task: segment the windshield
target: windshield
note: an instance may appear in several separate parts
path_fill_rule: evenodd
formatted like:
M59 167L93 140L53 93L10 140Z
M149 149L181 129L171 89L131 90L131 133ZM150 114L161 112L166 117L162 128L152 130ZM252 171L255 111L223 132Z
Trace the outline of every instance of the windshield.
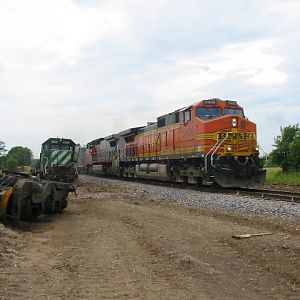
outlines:
M230 114L237 115L243 116L243 112L242 109L229 108L225 108L224 110L224 114L227 115L232 115Z
M202 119L211 119L217 117L221 115L221 109L219 108L214 108L200 107L198 108L197 109L197 116L201 118Z

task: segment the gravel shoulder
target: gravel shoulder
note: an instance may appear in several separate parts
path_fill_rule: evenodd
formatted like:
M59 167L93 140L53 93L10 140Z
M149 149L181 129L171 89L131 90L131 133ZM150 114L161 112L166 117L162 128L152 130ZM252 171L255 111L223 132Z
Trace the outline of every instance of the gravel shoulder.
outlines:
M71 194L69 206L64 213L40 218L34 223L15 229L0 227L0 248L1 262L0 299L300 299L300 239L299 204L286 204L282 202L265 201L231 195L220 195L126 182L81 176L76 196ZM231 237L236 234L258 233L271 232L272 235L254 237L240 240Z

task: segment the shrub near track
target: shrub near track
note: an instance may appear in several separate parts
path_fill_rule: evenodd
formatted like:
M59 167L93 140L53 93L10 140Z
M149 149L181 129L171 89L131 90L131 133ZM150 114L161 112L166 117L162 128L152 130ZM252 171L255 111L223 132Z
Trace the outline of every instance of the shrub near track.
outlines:
M296 171L282 172L282 169L279 167L273 167L271 168L267 168L267 184L277 184L292 185L296 185L300 186L300 172L298 171Z

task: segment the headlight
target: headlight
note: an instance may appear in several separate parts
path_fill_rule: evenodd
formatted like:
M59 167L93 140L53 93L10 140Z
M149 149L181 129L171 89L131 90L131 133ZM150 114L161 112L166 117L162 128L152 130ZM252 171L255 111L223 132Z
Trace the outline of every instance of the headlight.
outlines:
M232 150L231 146L228 146L227 148L227 152L228 150L229 152Z
M255 149L257 151L259 151L259 146L256 146Z
M237 118L232 118L232 127L237 127Z

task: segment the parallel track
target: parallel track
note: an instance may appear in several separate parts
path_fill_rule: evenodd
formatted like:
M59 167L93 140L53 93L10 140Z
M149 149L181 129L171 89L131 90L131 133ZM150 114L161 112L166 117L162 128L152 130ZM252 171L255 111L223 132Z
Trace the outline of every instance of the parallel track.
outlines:
M116 180L129 181L139 182L146 184L155 185L185 189L195 190L200 192L217 193L222 193L238 195L245 195L255 197L255 198L273 200L291 202L296 203L300 203L300 192L293 192L281 190L262 189L252 188L223 188L219 186L213 185L206 185L198 186L179 183L173 182L163 182L159 181L142 179L130 178L124 178L108 177L99 175L83 174L86 175L96 177L108 178Z
M255 197L271 199L272 200L278 200L290 202L300 203L300 193L298 192L293 192L281 190L262 189L246 188L241 188L239 189L240 193L245 194L254 195Z

